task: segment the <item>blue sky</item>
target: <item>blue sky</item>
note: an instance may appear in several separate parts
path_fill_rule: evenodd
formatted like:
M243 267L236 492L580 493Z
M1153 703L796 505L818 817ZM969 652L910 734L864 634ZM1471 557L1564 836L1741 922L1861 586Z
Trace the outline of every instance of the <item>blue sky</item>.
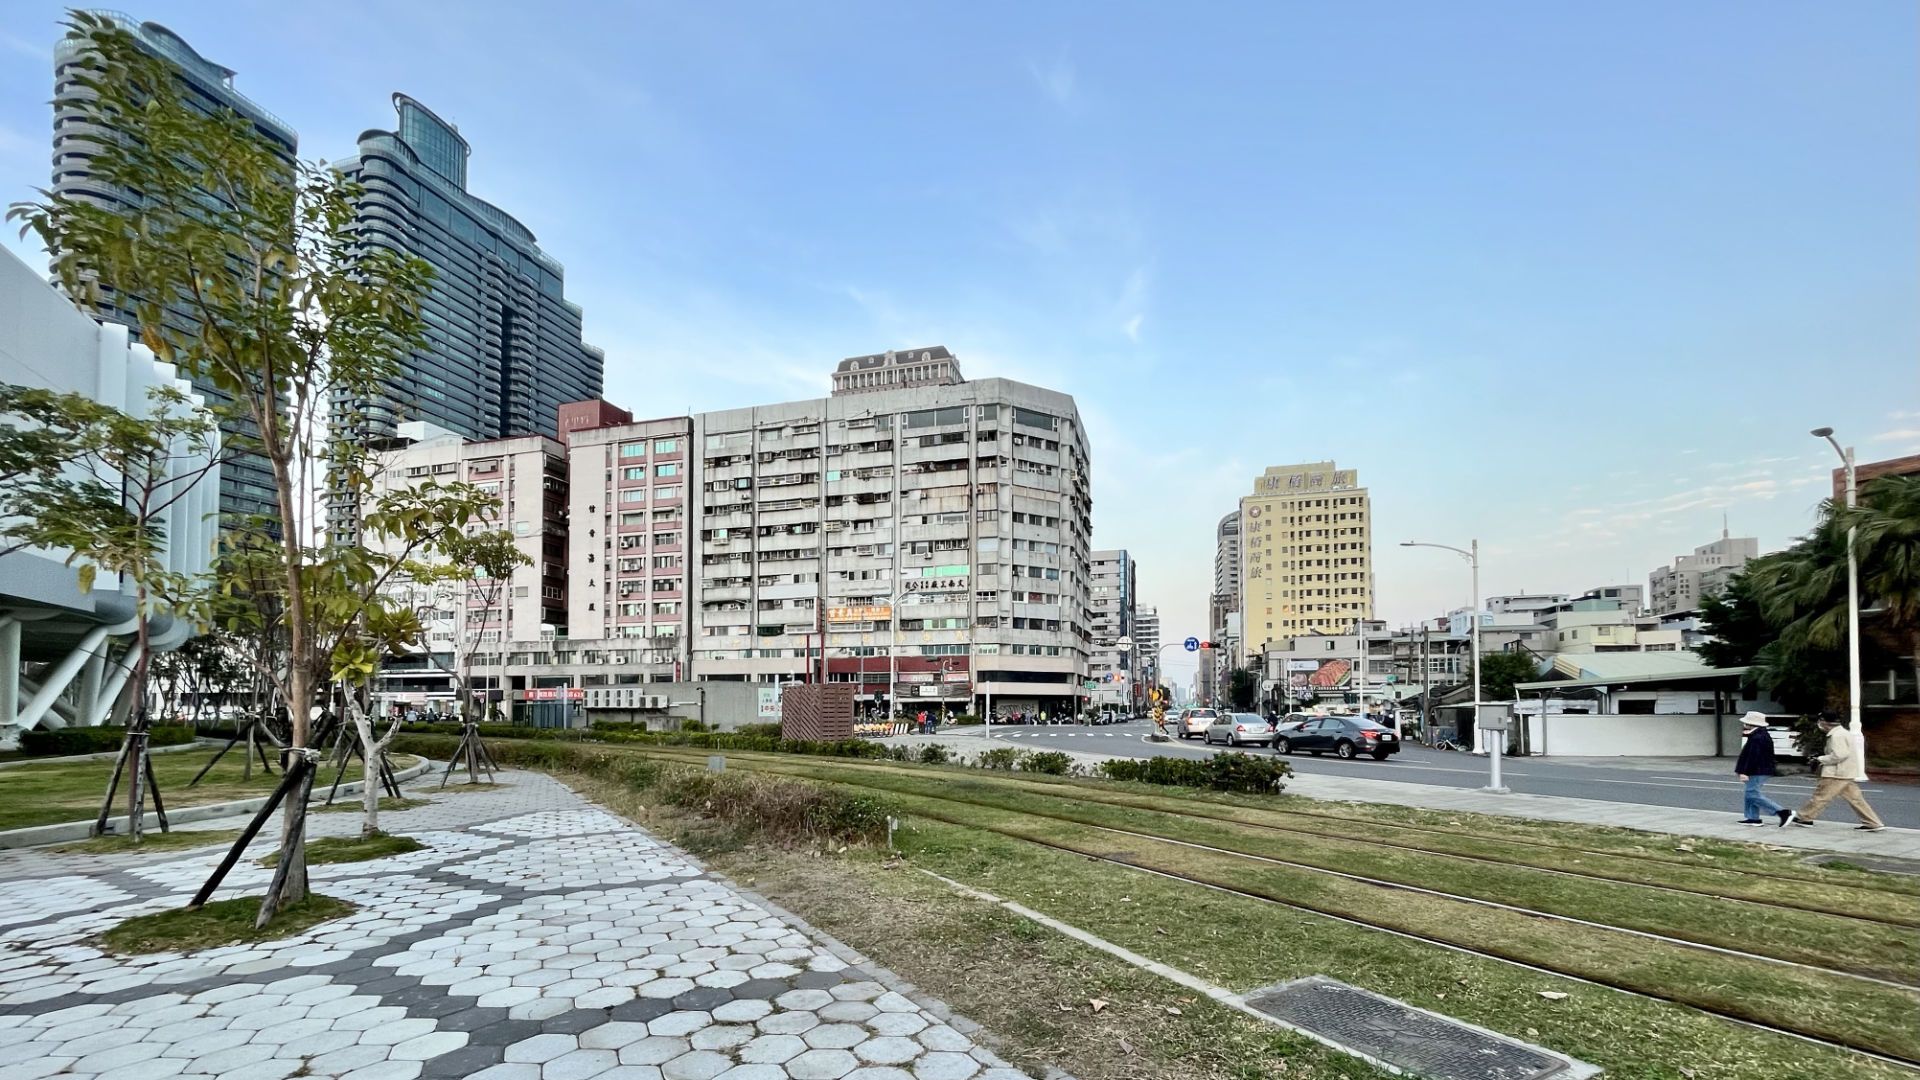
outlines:
M1644 580L1649 568L1732 527L1777 548L1809 524L1832 454L1804 432L1830 423L1871 459L1920 450L1920 9L1904 0L1820 4L1684 3L1024 4L847 4L125 3L239 72L237 86L297 127L305 157L343 156L362 129L392 126L389 92L404 89L459 125L473 145L469 187L518 216L565 265L591 341L608 350L608 397L646 416L819 394L839 357L894 347L946 343L973 376L1005 374L1075 394L1094 440L1097 545L1131 548L1170 636L1201 631L1215 523L1266 465L1334 457L1373 490L1381 616L1407 622L1465 601L1465 571L1442 553L1401 550L1399 538L1483 543L1488 593ZM48 180L50 57L60 5L17 0L0 10L0 199L18 199Z

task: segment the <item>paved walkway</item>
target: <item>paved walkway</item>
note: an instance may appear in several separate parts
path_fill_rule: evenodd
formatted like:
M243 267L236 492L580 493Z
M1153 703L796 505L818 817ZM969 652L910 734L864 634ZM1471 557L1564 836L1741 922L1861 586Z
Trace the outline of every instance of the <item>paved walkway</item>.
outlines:
M1630 828L1653 832L1760 843L1810 850L1920 860L1920 829L1889 828L1877 833L1858 832L1847 808L1836 802L1813 827L1754 827L1737 824L1733 801L1725 812L1523 793L1493 794L1477 790L1356 777L1298 773L1286 783L1288 793L1317 799L1377 803ZM905 745L938 742L961 754L974 754L989 745L977 735L904 736ZM1121 755L1066 749L1076 761L1089 766Z
M275 942L129 958L105 956L88 939L120 918L182 905L218 859L221 849L102 856L0 851L0 1080L54 1076L108 1080L280 1080L297 1075L365 1080L468 1077L493 1080L1022 1080L1023 1076L965 1034L973 1026L895 991L803 925L710 875L690 857L537 774L506 773L498 790L436 794L431 806L381 815L384 829L415 836L427 849L369 862L312 867L315 889L360 905L355 914ZM248 862L229 878L223 897L260 892L271 872ZM358 813L313 815L310 837L353 835Z

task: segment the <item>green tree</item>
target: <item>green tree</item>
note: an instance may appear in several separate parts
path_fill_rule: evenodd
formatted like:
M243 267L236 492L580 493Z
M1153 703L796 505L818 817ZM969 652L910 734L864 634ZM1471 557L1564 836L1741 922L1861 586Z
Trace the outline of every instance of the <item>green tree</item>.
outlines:
M1229 685L1229 700L1234 711L1252 711L1256 706L1261 676L1260 670L1255 667L1235 668L1231 673Z
M1905 652L1920 675L1920 476L1888 476L1869 481L1861 491L1857 508L1837 510L1835 528L1855 530L1855 548L1859 569L1859 583L1868 622L1888 647Z
M1515 683L1537 681L1539 675L1539 662L1530 654L1518 652L1491 652L1481 656L1481 693L1483 701L1509 701L1513 698Z
M1744 667L1753 664L1760 652L1776 635L1761 609L1759 593L1771 556L1749 561L1745 568L1731 577L1722 591L1702 597L1700 608L1702 629L1709 637L1692 648L1710 666L1716 668Z
M475 652L516 568L532 564L532 560L519 549L512 533L501 529L487 529L448 537L442 551L443 560L439 565L421 568L415 579L430 586L449 585L457 604L453 617L454 653L453 677L462 721L479 720L475 710L472 669ZM480 630L471 625L474 600L479 600ZM501 621L504 646L504 617Z
M276 515L249 548L251 570L272 570L283 663L262 672L287 710L295 755L311 762L311 717L327 679L357 668L362 653L349 629L375 600L384 568L308 542L317 523L307 519L304 494L324 482L350 505L372 504L368 449L361 439L328 440L329 425L352 430L360 419L341 404L377 399L401 358L424 340L419 299L432 277L427 264L368 241L355 226L355 186L323 163L286 164L249 121L227 109L205 114L184 102L177 71L104 16L74 12L66 35L75 57L70 76L86 92L78 121L130 136L101 139L89 166L102 182L140 194L132 204L110 206L47 191L9 211L51 252L53 272L70 294L91 302L105 292L134 308L147 346L219 390L221 418L250 433L244 441L270 465L276 488ZM305 790L286 798L280 863L259 915L263 927L283 904L307 896L304 836ZM448 507L410 509L443 525L459 518L461 497L453 492ZM184 308L185 319L166 318L169 305Z

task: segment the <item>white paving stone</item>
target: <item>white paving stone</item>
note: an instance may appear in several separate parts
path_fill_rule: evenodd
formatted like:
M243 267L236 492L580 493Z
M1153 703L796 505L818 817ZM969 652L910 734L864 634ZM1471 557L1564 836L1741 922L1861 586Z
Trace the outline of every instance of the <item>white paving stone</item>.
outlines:
M734 999L729 992L749 981L843 971L847 964L787 922L710 877L688 856L537 775L512 773L510 783L442 796L430 783L408 790L431 800L426 807L382 815L383 826L421 839L423 850L364 863L313 867L315 889L357 904L352 914L276 941L137 957L111 957L88 943L97 932L128 916L178 906L224 853L219 845L161 861L0 851L0 1080L281 1080L298 1075L344 1080L416 1080L434 1060L484 1041L484 1022L441 1026L445 1008L408 1013L419 992L387 1000L356 985L392 977L470 1008L500 1009L513 1021L568 1018L500 1049L505 1061L470 1073L478 1080L995 1080L1006 1064L902 996L869 979ZM219 892L221 898L259 892L270 872L245 859ZM311 837L356 835L358 814L310 816ZM582 1029L576 1010L619 1010L638 999L647 1021L611 1019ZM263 831L256 847L271 851L278 820ZM698 1006L651 1012L685 994ZM87 1002L51 1011L41 1003L65 998ZM127 989L139 995L125 1002L102 996Z

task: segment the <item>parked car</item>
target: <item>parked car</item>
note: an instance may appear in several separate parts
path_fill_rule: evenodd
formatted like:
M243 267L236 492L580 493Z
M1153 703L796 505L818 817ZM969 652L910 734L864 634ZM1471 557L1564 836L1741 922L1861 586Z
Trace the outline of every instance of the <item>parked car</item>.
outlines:
M1274 734L1274 728L1266 719L1254 713L1236 712L1222 712L1203 730L1204 740L1209 745L1219 742L1231 747L1250 744L1263 746L1271 744Z
M1391 727L1350 715L1309 718L1301 723L1283 725L1274 733L1272 745L1276 753L1285 754L1304 751L1316 756L1331 751L1341 758L1350 759L1364 752L1379 761L1399 752L1401 739Z
M1183 740L1205 735L1208 727L1219 715L1217 710L1207 707L1189 707L1180 713L1175 726L1176 732Z

